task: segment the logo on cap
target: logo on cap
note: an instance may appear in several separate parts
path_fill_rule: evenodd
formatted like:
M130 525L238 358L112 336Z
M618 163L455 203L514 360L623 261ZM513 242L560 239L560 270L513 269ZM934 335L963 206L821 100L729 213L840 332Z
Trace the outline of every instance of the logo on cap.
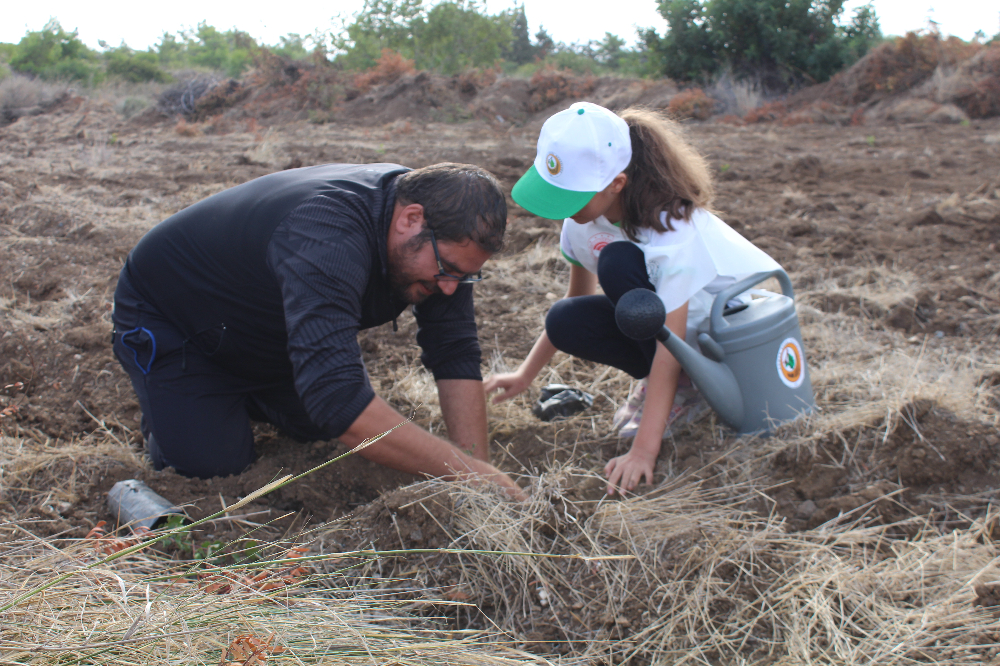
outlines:
M552 176L558 175L562 169L562 165L560 159L552 153L549 153L546 157L545 162L547 170Z

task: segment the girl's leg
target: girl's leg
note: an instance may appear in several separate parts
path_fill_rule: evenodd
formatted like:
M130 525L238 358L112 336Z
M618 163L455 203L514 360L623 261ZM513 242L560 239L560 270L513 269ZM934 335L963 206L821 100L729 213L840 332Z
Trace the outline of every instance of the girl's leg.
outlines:
M618 368L637 378L648 376L655 351L654 340L638 342L623 335L615 323L614 306L608 297L600 295L568 298L559 301L552 306L546 318L546 332L553 345L558 349L573 356Z
M564 299L553 305L546 318L546 332L554 347L571 355L618 368L637 378L645 378L649 373L656 348L654 340L635 341L622 334L615 321L615 305L621 296L635 288L654 289L648 278L643 252L631 242L614 242L602 249L598 263L598 279L606 295L587 296Z
M644 254L639 247L628 241L619 241L610 244L603 248L598 260L598 276L599 282L606 296L615 304L626 293L636 288L643 288L655 291L654 285L649 281Z

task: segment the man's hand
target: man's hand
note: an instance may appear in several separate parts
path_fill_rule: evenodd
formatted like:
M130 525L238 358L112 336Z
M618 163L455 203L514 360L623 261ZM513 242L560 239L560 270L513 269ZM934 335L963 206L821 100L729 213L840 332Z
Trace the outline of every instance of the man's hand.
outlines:
M504 390L499 394L492 399L492 404L496 404L514 397L528 388L534 377L528 377L526 373L520 369L512 373L503 373L490 376L484 382L484 389L487 395L497 390Z
M403 423L403 417L380 397L376 396L344 434L339 438L347 445L356 446L367 439L385 433L398 424L403 424L377 441L359 452L363 457L391 468L410 473L444 478L450 480L467 480L475 484L486 482L491 482L501 486L510 497L523 501L528 498L512 479L487 462L465 454L449 442L433 435L412 423Z

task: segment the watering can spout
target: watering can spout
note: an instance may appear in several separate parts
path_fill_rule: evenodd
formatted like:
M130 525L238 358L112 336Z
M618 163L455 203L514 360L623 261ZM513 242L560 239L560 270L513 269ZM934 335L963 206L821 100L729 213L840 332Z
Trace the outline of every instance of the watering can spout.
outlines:
M744 402L739 385L731 369L726 365L707 358L688 345L684 340L670 332L665 326L666 313L662 302L655 292L637 287L621 297L616 307L616 321L621 331L627 336L636 340L647 340L655 337L670 351L687 373L704 398L725 424L739 431L744 419Z

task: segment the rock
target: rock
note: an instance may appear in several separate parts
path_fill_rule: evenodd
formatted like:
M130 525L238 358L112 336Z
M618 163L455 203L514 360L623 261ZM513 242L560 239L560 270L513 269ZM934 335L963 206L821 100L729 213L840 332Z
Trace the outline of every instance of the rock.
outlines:
M816 504L811 500L806 500L797 506L795 517L806 521L814 515L818 508Z
M927 121L944 124L958 124L969 121L969 117L963 110L952 104L944 104L927 117Z

